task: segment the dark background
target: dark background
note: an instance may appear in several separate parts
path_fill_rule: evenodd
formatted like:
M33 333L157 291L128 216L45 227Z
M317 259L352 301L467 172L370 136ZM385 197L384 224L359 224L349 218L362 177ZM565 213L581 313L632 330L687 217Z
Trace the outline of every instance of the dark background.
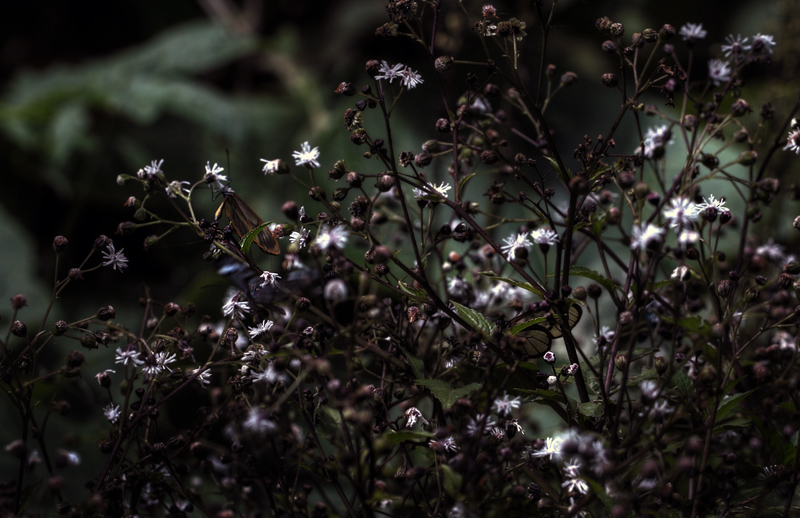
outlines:
M133 174L154 159L165 159L163 169L170 180L199 181L207 161L223 166L244 199L267 220L280 219L279 206L288 199L305 200L305 192L284 177L263 177L259 158L288 160L304 140L321 148L322 175L341 157L354 164L362 151L351 144L340 117L355 100L335 96L333 90L342 80L365 85L364 63L370 58L406 63L424 75L424 86L404 94L405 107L393 120L398 149L420 150L421 143L436 136L432 124L444 114L431 61L421 48L404 39L390 40L374 37L375 28L387 21L383 1L171 1L47 1L5 1L0 8L0 164L5 187L0 191L0 322L7 325L12 315L8 297L23 292L31 303L18 316L36 331L50 297L56 264L51 244L56 235L65 235L71 243L59 259L57 278L84 260L98 234L110 235L130 259L130 268L122 274L104 267L63 291L44 327L48 329L57 318L75 321L110 303L117 308L118 321L137 327L142 315L137 302L148 287L152 296L165 302L196 303L202 312L217 317L226 285L200 257L206 247L192 232L177 233L145 253L141 244L155 229L116 236L118 223L132 219L132 210L122 206L128 197L144 195L137 186L116 184L118 174ZM702 78L709 57L721 57L719 46L727 34L773 33L778 44L772 65L755 70L760 76L747 77L743 95L771 99L779 112L791 104L797 91L800 20L796 1L679 1L560 1L547 59L558 66L558 75L570 69L581 78L572 92L555 100L546 114L567 158L585 134L593 136L606 131L619 106L619 96L597 87L602 73L615 71L613 60L598 50L604 38L594 27L595 19L605 15L626 25L626 35L669 22L678 28L686 22L702 23L708 31L707 44L698 45L694 63ZM462 29L463 15L443 18L440 54L466 55L479 44ZM522 59L538 60L539 36L529 2L494 2L503 17L509 12L529 24ZM112 350L87 353L86 386L74 399L100 400L92 374L113 366ZM775 209L775 238L789 235L796 207ZM59 364L74 345L59 344L43 352L42 364ZM440 76L445 92L463 92L464 70ZM631 125L616 135L620 153L629 153L638 145ZM209 194L198 202L198 211L210 220L216 207ZM794 155L784 154L786 184L797 169ZM2 427L0 445L16 437L15 427ZM484 2L465 2L474 18ZM70 420L65 429L79 430L83 423ZM278 259L266 259L266 267L277 269ZM84 420L101 423L96 411ZM663 107L663 99L654 97L650 101ZM101 262L97 253L87 266ZM445 1L448 12L457 3Z

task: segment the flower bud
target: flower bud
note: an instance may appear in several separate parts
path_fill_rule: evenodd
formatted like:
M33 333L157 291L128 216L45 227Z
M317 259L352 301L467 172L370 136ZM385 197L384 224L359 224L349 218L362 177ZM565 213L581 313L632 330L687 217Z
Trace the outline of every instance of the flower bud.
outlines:
M67 237L62 236L55 236L53 243L53 249L55 252L59 252L65 249L68 243Z
M602 76L601 80L604 85L608 87L616 87L619 82L618 78L615 74L611 73L607 73Z
M437 72L441 73L451 69L454 61L452 57L448 56L441 56L436 58L434 63L434 67Z
M97 314L97 318L102 321L107 321L115 318L115 311L113 307L109 305L98 309Z
M11 333L15 336L19 337L23 337L27 335L27 328L25 324L19 320L14 320L11 324L10 329Z

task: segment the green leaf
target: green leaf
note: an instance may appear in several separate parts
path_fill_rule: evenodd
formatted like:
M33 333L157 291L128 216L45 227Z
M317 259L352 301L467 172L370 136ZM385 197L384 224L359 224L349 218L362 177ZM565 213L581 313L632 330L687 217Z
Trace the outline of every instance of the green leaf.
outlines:
M425 375L424 362L419 358L411 354L403 348L401 346L400 349L403 353L411 368L414 374L415 378L420 379L424 379Z
M443 380L431 379L418 379L414 381L416 385L428 388L431 392L441 403L445 409L449 409L457 400L481 388L483 386L478 383L472 383L460 388L455 388L449 383Z
M424 290L411 287L407 284L402 282L398 282L399 288L414 299L419 302L426 302L428 299L427 294Z
M747 392L733 395L722 399L719 403L717 409L716 418L718 421L724 419L738 404L742 400L757 390L756 388Z
M443 486L447 494L452 498L457 498L460 493L460 489L462 485L462 476L456 472L449 466L446 464L441 464L438 468L443 478Z
M451 302L455 307L460 317L466 321L472 328L482 333L486 336L491 336L493 330L495 326L480 313L472 309L453 301Z
M380 437L390 445L395 445L405 441L415 441L417 440L425 442L434 437L433 433L425 432L419 432L404 430L403 431L384 434Z
M245 234L242 240L240 245L240 249L242 253L245 257L249 257L250 249L253 242L264 228L267 228L272 222L265 222L255 227Z
M546 321L546 317L537 317L522 323L512 326L511 330L510 330L513 335L515 335L527 328L533 325Z
M687 396L691 395L693 392L693 385L691 380L685 372L681 371L676 371L673 375L671 381L673 385L682 395Z
M613 280L607 278L594 270L579 266L574 266L570 268L570 276L575 276L587 278L596 282L602 286L611 293L618 289L617 285L615 284Z
M586 416L593 417L599 417L603 415L604 405L602 401L591 401L584 403L578 403L578 412Z
M459 181L458 190L460 192L462 192L464 188L468 181L472 179L478 173L472 173L464 177Z

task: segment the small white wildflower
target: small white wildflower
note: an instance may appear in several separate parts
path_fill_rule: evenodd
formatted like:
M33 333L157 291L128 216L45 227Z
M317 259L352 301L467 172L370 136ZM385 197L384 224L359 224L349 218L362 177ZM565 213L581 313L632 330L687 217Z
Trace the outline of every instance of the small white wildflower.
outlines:
M459 448L456 443L454 437L449 436L441 440L432 440L428 443L430 448L436 451L445 451L456 452Z
M562 437L548 437L545 441L544 446L540 449L533 452L532 455L538 457L549 457L549 461L556 461L560 459L562 455L562 451L561 451L564 440Z
M100 372L94 376L97 381L102 385L103 381L108 378L109 374L117 372L111 369L107 369L105 370Z
M404 414L407 419L406 427L410 428L413 427L417 420L421 421L425 425L429 424L429 421L425 419L422 413L415 407L410 407Z
M253 383L264 381L268 384L274 384L278 382L284 382L288 379L286 374L277 371L273 362L269 362L267 369L264 371L255 371L251 377Z
M800 129L794 129L789 132L786 143L782 150L788 150L800 155Z
M683 281L690 279L690 269L686 265L682 265L675 268L671 274L671 278Z
M175 198L179 195L183 196L188 195L189 191L184 185L189 185L189 181L171 181L165 189L167 195L172 198Z
M227 181L227 177L219 174L225 169L221 167L219 167L216 162L212 167L208 161L205 167L205 174L204 178L207 183L216 183L223 182Z
M200 383L203 388L207 388L211 381L210 382L211 370L205 370L199 374L195 379ZM194 375L201 369L197 369L189 370L188 372L190 376Z
M643 156L649 159L661 157L655 152L658 150L663 150L664 146L673 142L673 136L668 125L662 125L655 128L649 128L645 135L642 145L635 150L635 153Z
M598 334L594 337L594 342L598 349L598 351L602 351L609 343L613 342L615 335L615 331L611 329L607 326L602 326L600 329Z
M753 42L751 47L755 54L772 54L773 50L772 49L776 44L772 35L761 34L759 33L753 36Z
M518 397L509 398L509 394L505 393L502 399L500 398L496 399L493 403L493 408L496 413L500 416L510 416L512 411L517 409L520 407L521 399Z
M104 266L112 266L113 269L121 271L128 266L128 260L124 253L124 248L116 251L113 242L106 245L107 251L102 253L104 260L102 264Z
M331 247L342 249L348 241L349 235L343 225L338 225L332 228L327 225L324 225L318 237L311 243L316 246L321 250L324 251Z
M265 287L269 285L277 285L277 280L282 277L278 274L267 271L265 271L259 276L262 281L260 285L261 287Z
M672 199L669 206L664 212L664 216L669 222L672 228L680 227L685 228L690 228L693 221L697 220L698 216L697 209L697 205L692 202L687 198L681 197Z
M251 407L248 413L247 419L242 422L242 428L246 431L262 437L272 433L277 429L276 423L268 418L266 412L256 407Z
M452 186L444 182L437 186L437 185L428 182L427 187L432 193L427 190L416 188L413 189L413 193L416 199L420 199L423 198L437 195L443 198L448 198L448 193Z
M265 174L273 174L277 173L280 169L281 165L281 159L270 160L264 159L259 160L265 163L262 170Z
M173 363L177 361L175 353L170 353L166 351L161 351L163 352L156 353L156 361L160 367L172 372L172 369L168 367L168 364Z
M118 422L120 415L121 415L121 411L119 406L111 403L106 406L103 409L104 414L108 421L113 424Z
M162 159L157 161L156 160L152 160L150 165L146 166L137 173L138 177L144 179L151 179L161 172L161 166L165 160Z
M694 40L701 39L705 38L708 32L702 29L702 24L687 23L681 27L679 33L682 37L684 41L693 42Z
M678 242L681 248L681 249L685 250L688 245L692 245L696 243L700 240L700 235L698 231L692 230L684 230L679 234L678 238Z
M298 247L301 249L305 247L307 243L310 234L310 230L306 228L301 228L297 231L294 231L290 234L289 239L292 244L297 243Z
M589 486L583 479L579 478L570 478L562 483L562 487L566 488L567 492L573 494L586 495L589 490Z
M519 233L515 235L514 234L504 239L506 244L500 249L507 254L509 260L514 260L516 256L516 250L520 248L526 249L532 244L528 239L528 233Z
M658 383L653 380L644 380L640 385L640 389L643 400L644 399L651 401L655 400L658 397L659 391Z
M650 223L645 227L640 224L634 226L630 247L632 250L643 249L647 248L652 243L659 242L665 230Z
M64 450L59 450L59 457L63 460L65 464L72 466L76 466L80 465L81 460L79 455L75 452Z
M223 305L222 310L224 316L230 316L235 319L240 319L251 310L247 301L240 301L241 293L235 290L232 295L229 297L227 302Z
M307 165L310 168L319 168L320 164L317 159L319 158L320 153L318 147L311 148L307 141L301 145L301 151L294 151L292 155L296 162L297 166Z
M578 458L574 458L566 461L563 467L563 471L566 476L570 478L577 478L580 474L581 462Z
M531 237L536 244L541 245L552 246L557 243L559 239L558 234L554 231L550 229L538 229L531 232Z
M381 64L379 70L379 74L375 76L375 80L387 80L391 83L395 79L402 79L401 72L408 67L401 63L391 66L384 60Z
M556 359L556 355L551 351L547 351L543 356L542 359L547 363L551 364L555 363Z
M732 34L726 37L727 45L722 45L721 49L725 57L729 58L733 57L735 59L743 55L749 51L751 47L746 44L749 38L738 35L735 38Z
M670 407L668 401L659 401L652 406L651 413L655 418L660 418L667 414L671 413L674 409Z
M765 244L758 247L755 252L758 255L764 256L775 262L783 262L786 257L785 250L783 246L777 243L771 238Z
M724 60L716 59L712 59L708 61L709 77L713 82L716 87L723 83L730 81L732 71L728 62Z
M128 350L124 351L120 348L117 348L116 352L116 356L115 363L121 363L126 366L130 365L135 367L144 364L144 361L139 359L139 352L135 350Z
M474 418L470 418L466 426L466 432L468 436L474 437L478 435L481 431L485 432L495 426L496 422L488 414L477 414Z
M557 383L558 379L555 375L551 375L547 377L546 381L549 386L555 386Z
M270 320L265 320L254 327L250 327L248 330L250 337L253 339L269 331L273 326L274 322Z
M424 82L420 74L412 70L408 66L399 72L403 86L408 89L414 88L420 84Z

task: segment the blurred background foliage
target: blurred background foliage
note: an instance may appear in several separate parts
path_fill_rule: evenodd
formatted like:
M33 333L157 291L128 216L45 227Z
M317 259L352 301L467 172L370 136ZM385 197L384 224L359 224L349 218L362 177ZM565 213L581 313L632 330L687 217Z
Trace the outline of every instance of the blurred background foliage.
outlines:
M355 99L336 97L332 91L342 81L351 81L358 89L367 82L363 64L370 58L404 63L421 72L426 84L405 94L393 119L397 150L420 151L421 142L437 137L432 124L443 115L439 85L452 104L464 90L466 69L437 76L424 49L405 39L389 40L374 36L375 28L386 22L384 0L306 0L172 0L168 2L71 2L43 1L2 3L0 18L5 22L0 59L0 153L5 186L0 192L0 301L23 292L31 303L20 316L34 328L49 300L55 263L51 245L56 234L71 240L59 266L59 278L82 261L99 234L108 234L129 257L131 266L124 274L104 268L66 289L54 317L72 320L87 316L106 303L116 306L119 320L133 328L142 312L136 307L146 285L157 300L198 303L199 311L217 316L226 285L200 257L206 244L188 232L144 252L142 244L147 234L115 235L116 225L133 217L124 200L143 193L115 184L118 173L132 174L152 160L164 159L163 169L170 180L199 180L207 161L224 166L238 192L266 220L281 220L280 205L290 198L307 205L304 192L284 177L263 177L259 158L289 160L304 140L321 149L321 178L337 159L345 158L359 173L378 174L377 163L356 160L364 150L350 144L341 114ZM774 62L766 74L746 83L742 95L772 99L780 117L796 96L800 50L800 16L796 1L717 0L700 2L657 2L653 0L561 0L548 47L548 62L557 64L557 76L571 69L580 81L551 104L547 115L567 159L586 133L593 138L607 131L619 107L619 94L599 86L602 73L615 71L613 61L599 51L603 37L593 28L596 18L606 15L625 24L627 34L668 23L678 27L687 22L704 23L710 45L698 45L694 63L700 78L728 34L771 33L778 42ZM443 0L449 14L441 20L437 55L480 56L480 45L454 0ZM522 55L535 71L541 43L532 2L494 1L502 17L514 16L528 23L529 37L523 42ZM618 153L630 153L639 144L630 119L616 137ZM111 367L111 352L87 355L87 375ZM787 175L797 170L795 156L778 156ZM209 194L200 211L210 220L216 207ZM792 217L775 223L776 233L791 233ZM64 346L48 354L57 366L69 350ZM484 2L462 3L475 19ZM11 315L10 304L0 302L0 318L7 323ZM6 444L16 433L8 429L0 441ZM648 101L663 107L664 99L654 96ZM483 80L486 68L477 67L473 71ZM662 123L645 119L644 128ZM786 216L778 210L764 218ZM81 393L74 400L91 399Z

